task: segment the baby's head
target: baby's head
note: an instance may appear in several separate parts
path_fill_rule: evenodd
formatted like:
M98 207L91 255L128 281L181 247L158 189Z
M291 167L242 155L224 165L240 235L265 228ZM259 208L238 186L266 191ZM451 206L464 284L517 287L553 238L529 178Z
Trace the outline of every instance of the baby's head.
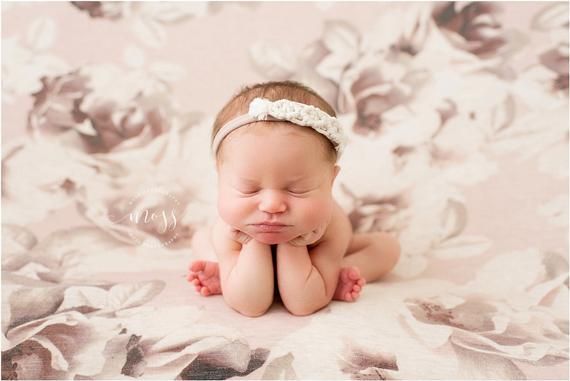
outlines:
M340 168L335 164L340 150L334 131L328 138L326 131L320 133L310 126L302 126L287 120L269 120L249 121L240 126L239 118L246 118L252 101L258 97L271 101L286 100L315 107L321 111L310 109L323 117L326 123L328 119L336 123L334 110L326 101L309 88L294 81L263 83L244 88L225 105L215 120L212 140L216 150L215 154L219 179L218 209L220 215L225 222L266 244L276 244L285 242L314 230L330 221L333 204L331 192L333 181ZM224 131L231 124L239 126L226 135Z

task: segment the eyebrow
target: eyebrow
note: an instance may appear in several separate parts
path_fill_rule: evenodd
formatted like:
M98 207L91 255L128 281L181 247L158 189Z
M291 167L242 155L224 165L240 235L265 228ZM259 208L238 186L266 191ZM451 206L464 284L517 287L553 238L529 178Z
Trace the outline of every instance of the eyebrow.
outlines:
M246 178L240 177L238 175L238 180L249 185L254 185L258 183L257 181Z
M302 182L312 181L313 179L312 177L304 176L297 176L286 182L288 186L296 184ZM238 176L238 180L243 183L247 185L258 185L259 183L258 181L243 177Z

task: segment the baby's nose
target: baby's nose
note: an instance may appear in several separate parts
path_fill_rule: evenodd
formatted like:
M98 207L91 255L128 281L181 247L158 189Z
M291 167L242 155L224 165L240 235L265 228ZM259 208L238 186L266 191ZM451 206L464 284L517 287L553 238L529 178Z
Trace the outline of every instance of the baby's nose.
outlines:
M263 194L261 200L259 204L259 210L264 212L273 214L277 213L281 213L287 210L287 206L284 197L278 191L266 190Z

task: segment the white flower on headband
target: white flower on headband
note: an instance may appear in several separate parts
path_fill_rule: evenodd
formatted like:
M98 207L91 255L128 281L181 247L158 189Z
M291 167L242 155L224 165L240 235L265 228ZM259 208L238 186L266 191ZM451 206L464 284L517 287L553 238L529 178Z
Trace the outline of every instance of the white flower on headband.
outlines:
M338 156L340 156L346 144L346 137L337 118L331 116L318 108L313 106L284 99L273 101L263 98L256 98L250 102L248 115L256 120L266 120L268 116L281 120L285 120L298 125L310 127L326 137L333 143L337 152Z
M260 98L255 98L250 104L248 114L257 120L261 120L266 119L269 113L272 102L266 99Z

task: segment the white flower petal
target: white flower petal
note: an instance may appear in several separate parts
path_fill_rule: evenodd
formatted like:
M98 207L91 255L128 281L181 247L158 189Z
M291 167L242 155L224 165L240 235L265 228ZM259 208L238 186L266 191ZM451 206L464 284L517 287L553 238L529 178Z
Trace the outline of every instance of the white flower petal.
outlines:
M297 57L289 46L279 47L270 42L259 41L250 46L249 51L250 56L257 71L264 76L273 80L285 80L290 78L293 73L297 70Z
M87 318L80 313L73 311L68 312L55 315L52 315L42 319L36 320L30 322L16 327L7 332L6 336L10 341L10 346L4 350L7 350L33 337L47 327L58 324L73 326L86 322Z
M55 38L56 25L54 20L52 18L42 17L34 20L31 24L28 30L27 37L27 43L33 50L38 51L46 50L52 46Z
M98 287L78 286L73 286L66 289L64 293L64 299L61 305L59 306L58 311L85 306L100 309L107 307L107 297L108 291Z
M123 56L123 60L127 66L134 69L141 68L145 63L145 56L144 51L135 45L130 44L124 49Z
M322 40L328 49L335 54L339 54L343 55L346 62L349 62L355 58L359 52L359 43L360 37L358 31L353 26L346 22L340 21L329 21L325 23Z
M83 122L79 123L74 126L74 129L81 133L81 134L89 136L97 136L97 132L93 126L91 120L87 119L86 118Z
M174 63L166 62L155 62L150 65L149 69L151 73L161 80L172 83L182 80L187 76L187 71L180 65Z
M440 259L451 259L466 258L481 255L487 252L491 246L492 242L489 238L481 236L460 236L445 241L436 248L431 251L431 255Z
M152 281L148 282L140 282L132 284L119 284L112 287L109 292L107 302L110 309L115 310L130 308L144 304L153 298L161 292L165 286L164 282L160 281Z
M539 215L546 217L548 222L553 225L560 227L564 227L568 226L568 218L569 202L569 198L567 194L563 194L554 198L550 201L541 205L537 211Z
M165 43L166 39L166 32L161 24L153 19L147 16L142 15L139 17L135 17L132 22L131 26L135 34L139 41L148 46L152 48L160 48Z
M566 28L568 23L568 4L563 2L560 3L550 4L546 6L538 13L534 16L531 25L534 28L539 30L546 31L553 29L562 28Z

